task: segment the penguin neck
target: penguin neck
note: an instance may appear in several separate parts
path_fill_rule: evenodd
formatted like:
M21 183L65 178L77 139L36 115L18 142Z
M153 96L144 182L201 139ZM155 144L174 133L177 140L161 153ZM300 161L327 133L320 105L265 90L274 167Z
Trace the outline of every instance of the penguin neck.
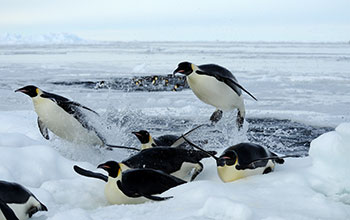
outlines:
M151 148L156 145L156 144L153 139L154 138L150 137L150 141L146 143L141 145L141 150L142 150L146 149Z

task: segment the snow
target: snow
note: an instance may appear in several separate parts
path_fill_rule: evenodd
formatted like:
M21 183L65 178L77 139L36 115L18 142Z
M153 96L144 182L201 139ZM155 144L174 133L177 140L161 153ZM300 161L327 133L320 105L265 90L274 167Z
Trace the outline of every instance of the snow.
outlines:
M187 219L195 219L289 220L299 219L303 220L330 219L345 220L350 219L350 176L348 163L350 158L350 118L348 110L349 98L349 46L341 44L216 43L149 43L135 42L90 47L80 46L59 47L55 46L0 47L0 73L2 77L0 92L0 177L4 180L17 182L28 188L48 207L49 211L35 214L32 219L73 219L77 220L134 219ZM95 167L100 163L111 159L121 161L131 153L123 150L108 151L100 148L68 143L52 135L53 139L48 141L43 138L38 130L31 100L26 96L12 92L17 88L29 84L35 84L45 90L69 97L99 112L105 121L112 115L111 129L106 131L111 144L134 144L138 142L129 132L134 129L145 129L157 116L159 124L158 134L165 130L170 131L180 124L190 129L193 122L205 123L214 109L198 101L191 91L173 92L125 92L109 90L93 90L76 86L68 87L52 84L53 81L72 80L106 79L117 76L132 76L131 72L140 73L146 71L149 75L170 73L181 60L190 60L199 64L210 62L220 63L230 69L238 69L236 76L241 83L258 97L259 103L246 98L248 117L271 117L294 120L313 125L333 126L335 130L324 134L312 141L308 157L287 159L283 165L277 165L274 172L264 175L253 176L228 183L222 183L217 174L215 160L208 158L204 160L204 170L194 181L166 191L162 196L174 196L171 200L133 205L109 205L104 196L104 181L83 177L74 172L73 164L97 172L105 172ZM217 127L224 130L223 142L217 143L219 153L231 144L247 140L246 134L248 123L242 131L230 135L232 123L227 113Z
M310 156L312 157L313 163L312 167L310 168L311 172L315 177L312 181L312 187L316 190L334 199L350 205L350 173L349 169L350 153L350 123L343 123L338 126L335 131L324 134L317 138L311 143Z

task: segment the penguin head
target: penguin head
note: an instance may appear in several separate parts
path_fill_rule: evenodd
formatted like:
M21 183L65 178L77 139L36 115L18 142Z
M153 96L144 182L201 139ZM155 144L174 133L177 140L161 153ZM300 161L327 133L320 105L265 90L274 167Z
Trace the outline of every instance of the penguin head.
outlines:
M28 86L23 87L16 90L14 91L17 92L21 92L31 97L32 98L36 97L37 96L41 93L43 92L37 87L32 85L28 85Z
M182 62L178 64L178 68L175 70L174 70L173 74L179 73L183 74L187 76L189 75L194 71L195 65L189 62Z
M218 158L217 162L217 166L219 167L230 166L236 165L238 162L238 157L236 152L232 150L228 151L226 151Z
M119 163L118 163L114 161L108 161L108 162L98 165L97 169L98 168L101 168L108 172L108 174L110 177L117 178L119 175L121 171L121 169Z
M141 130L137 132L132 132L140 141L142 144L146 144L150 142L151 140L151 136L148 131L144 130Z

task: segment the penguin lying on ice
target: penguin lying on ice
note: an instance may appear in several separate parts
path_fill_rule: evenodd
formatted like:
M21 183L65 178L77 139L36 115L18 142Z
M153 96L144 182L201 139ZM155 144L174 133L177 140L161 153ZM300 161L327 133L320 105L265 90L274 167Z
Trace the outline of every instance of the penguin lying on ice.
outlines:
M184 138L187 142L194 147L207 153L216 160L217 166L217 171L220 178L223 182L229 182L237 180L248 176L260 174L265 174L269 173L273 171L276 163L283 164L284 162L283 158L292 157L300 157L297 155L292 155L278 156L263 146L251 143L242 143L232 146L228 148L218 157L217 157L209 152L202 149L194 144L185 137Z
M133 168L148 168L162 171L166 173L177 177L183 180L188 181L188 180L193 181L197 176L203 169L203 165L200 161L205 158L209 158L208 154L197 150L189 149L176 148L162 147L156 147L143 150L127 159L121 162L122 170ZM209 151L213 156L217 153L214 151Z
M241 86L231 72L225 68L215 64L208 64L196 66L195 64L188 62L182 62L178 64L178 68L172 74L180 73L186 75L186 79L190 87L196 96L202 101L217 108L210 118L211 122L216 122L220 120L222 116L222 110L227 110L238 109L237 120L238 127L241 128L244 122L245 114L245 107L242 94L242 90L244 91L255 100L257 100L254 96Z
M123 171L120 164L114 161L108 161L108 162L98 165L98 168L101 168L108 172L108 177L103 174L97 173L83 169L77 166L74 166L74 170L81 175L100 179L106 182L105 191L105 196L109 203L114 204L133 204L142 203L150 200L159 201L168 199L173 197L163 197L155 196L172 188L187 182L158 170L150 169L131 169Z
M146 168L150 169L159 170L163 172L174 176L185 181L190 181L194 180L203 169L203 165L200 161L205 158L209 158L208 154L197 150L193 150L177 148L161 147L156 147L143 150L136 154L126 159L119 163L121 167L122 171L139 168ZM210 151L208 152L214 155L217 153L214 151Z
M18 184L5 181L0 181L0 220L24 220L32 217L36 212L41 211L48 211L47 207L43 204L28 190L22 186Z

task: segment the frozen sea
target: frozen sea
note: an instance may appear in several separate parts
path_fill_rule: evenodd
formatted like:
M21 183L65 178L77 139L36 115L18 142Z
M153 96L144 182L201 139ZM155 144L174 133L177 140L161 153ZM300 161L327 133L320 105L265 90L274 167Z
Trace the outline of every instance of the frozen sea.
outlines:
M350 121L350 43L312 43L218 42L109 42L92 44L22 45L0 45L0 152L3 158L0 162L0 178L20 183L32 190L49 208L49 212L35 215L33 219L197 219L350 219L350 173L345 162L350 160L349 140ZM73 163L96 171L96 165L109 159L120 160L128 156L131 152L121 150L109 151L70 144L55 137L49 141L43 139L38 130L31 100L22 94L14 93L15 89L31 84L35 85L46 91L62 95L96 110L101 116L98 126L105 131L109 143L136 146L137 142L130 132L135 130L148 129L156 136L164 133L180 134L199 124L207 123L214 108L200 102L188 88L171 91L174 84L164 85L163 80L152 84L153 76L166 77L174 71L180 61L189 61L196 64L215 63L223 66L232 71L240 83L259 100L255 101L245 94L247 122L241 132L235 126L235 112L226 112L223 119L215 126L203 128L188 136L194 140L207 140L206 149L214 149L220 152L232 144L247 141L259 143L278 153L285 154L292 153L307 157L295 159L288 159L271 174L251 177L231 183L221 183L216 173L215 163L209 159L204 160L205 169L194 182L173 189L163 194L175 196L170 200L158 203L152 202L139 205L108 205L104 198L102 181L77 176L72 169ZM324 172L336 172L327 179ZM321 141L311 141L323 133ZM140 79L144 80L141 86L134 84ZM324 164L324 160L329 160L330 164Z

